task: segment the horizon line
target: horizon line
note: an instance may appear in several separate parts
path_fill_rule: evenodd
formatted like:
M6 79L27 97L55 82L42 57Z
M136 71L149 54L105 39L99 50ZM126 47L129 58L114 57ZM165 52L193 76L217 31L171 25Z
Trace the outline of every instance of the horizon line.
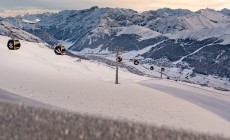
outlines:
M179 9L184 10L188 10L192 12L196 12L200 10L211 9L211 10L220 11L225 9L230 10L230 9L226 8L217 9L206 7L207 8L202 8L197 10L193 10L184 8L175 8L165 7L154 9L140 11L133 8L128 8L116 7L112 7L96 6L91 6L88 8L75 8L77 9L69 8L58 9L52 8L41 8L35 7L27 8L11 9L0 9L0 13L6 12L9 11L19 11L34 10L41 10L46 11L44 10L51 11L58 11L73 10L86 10L90 9L94 7L98 7L100 9L106 8L117 9L129 9L137 12L140 13L148 11L156 11L162 9L166 9L177 10Z

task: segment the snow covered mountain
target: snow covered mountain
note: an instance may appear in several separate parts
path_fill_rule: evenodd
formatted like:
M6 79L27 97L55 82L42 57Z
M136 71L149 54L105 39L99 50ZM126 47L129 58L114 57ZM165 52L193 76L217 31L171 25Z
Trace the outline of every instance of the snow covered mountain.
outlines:
M44 30L42 30L34 24L40 21L50 17L50 16L55 13L51 12L45 12L41 14L26 14L14 17L10 17L0 18L0 21L2 21L15 27L16 28L23 30L25 32L27 32L27 34L32 34L39 38L45 42L51 45L59 44L58 43L58 41L51 35ZM6 34L1 34L4 35ZM28 39L27 41L29 41Z
M0 21L0 35L7 36L8 36L12 38L24 40L32 42L44 42L41 39L21 29L17 27L16 27L9 23L4 21Z
M134 24L140 22L141 18L137 14L137 12L132 10L126 9L120 9L104 8L100 9L96 7L93 7L90 9L78 11L74 10L64 11L57 14L55 14L45 20L41 21L37 25L51 33L56 38L60 40L67 40L73 42L74 42L87 35L97 30L97 34L109 35L113 32L110 28L116 27L129 26Z
M185 15L183 16L173 16L175 15L168 16L163 16L163 18L160 18L154 19L148 22L145 26L155 31L157 31L164 34L167 33L174 33L179 31L188 30L196 30L207 29L221 26L226 24L230 22L230 17L224 15L218 12L211 9L202 9L204 10L200 10L194 13L188 13L181 11L181 14L177 14L180 15Z
M30 9L22 10L18 10L14 9L16 10L5 10L0 12L0 17L4 17L2 18L9 17L13 17L27 15L34 15L38 14L39 16L39 14L48 13L56 13L60 11L56 10L52 10L36 9Z
M185 9L175 9L165 8L161 8L163 9L159 9L155 11L157 14L163 17L175 16L180 17L185 16L193 13L189 10Z
M13 18L7 18L1 19L35 35L51 45L61 42L69 42L67 48L75 54L95 56L108 60L115 56L111 51L113 47L120 46L126 54L123 55L125 64L131 64L133 59L140 59L142 64L147 68L153 64L157 69L163 66L167 68L164 74L172 78L179 78L183 80L210 86L216 85L221 82L223 84L222 89L230 82L230 43L229 39L230 27L230 18L228 15L228 10L217 11L210 9L203 9L196 12L192 12L184 9L171 9L165 8L154 11L153 10L140 13L130 9L110 8L103 8L94 7L84 10L67 10L52 14L26 15ZM152 74L149 70L138 68L141 71L147 74ZM210 77L201 82L200 77Z
M228 16L223 15L223 14L212 9L206 8L208 9L203 9L196 12L197 13L207 18L211 21L215 23L224 24L229 23L230 21L230 17Z
M221 11L217 11L227 16L230 16L230 10L226 8L222 9Z

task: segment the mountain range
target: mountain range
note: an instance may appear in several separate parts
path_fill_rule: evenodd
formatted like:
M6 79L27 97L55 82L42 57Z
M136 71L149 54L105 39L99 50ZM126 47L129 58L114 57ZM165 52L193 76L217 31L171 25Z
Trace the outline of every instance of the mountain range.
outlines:
M187 81L209 86L213 86L220 89L224 89L230 82L230 10L226 9L219 11L211 9L204 9L194 12L184 9L174 9L164 8L156 10L147 11L140 13L131 9L113 8L99 8L95 6L89 9L81 10L67 10L56 13L29 14L13 17L4 17L0 18L1 27L0 28L0 35L9 36L9 30L13 30L13 36L25 40L35 42L45 42L50 45L54 45L63 42L68 43L67 49L72 53L87 56L96 56L100 58L111 60L114 57L113 48L119 46L123 51L124 64L128 65L131 64L133 59L141 60L141 64L145 69L137 67L140 71L149 74L153 73L145 70L152 64L158 72L161 67L165 67L166 71L164 72L167 77L178 78Z

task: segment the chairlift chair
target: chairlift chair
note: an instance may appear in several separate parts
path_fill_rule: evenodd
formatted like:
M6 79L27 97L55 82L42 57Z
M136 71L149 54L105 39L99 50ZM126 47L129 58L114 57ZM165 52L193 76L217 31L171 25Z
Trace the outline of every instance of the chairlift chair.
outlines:
M7 44L8 49L11 50L16 50L20 49L21 45L19 40L15 39L10 39Z
M152 66L151 65L150 70L154 70L154 67Z
M66 53L65 47L63 45L59 45L55 47L54 50L55 54L58 55L65 55Z
M134 65L139 65L140 64L139 60L135 59L134 61Z
M122 59L119 55L117 58L117 62L120 62L118 63L122 62Z

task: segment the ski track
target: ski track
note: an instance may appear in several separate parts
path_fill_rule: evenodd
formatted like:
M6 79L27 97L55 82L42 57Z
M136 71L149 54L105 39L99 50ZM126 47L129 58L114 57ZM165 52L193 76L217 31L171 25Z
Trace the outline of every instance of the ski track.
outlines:
M189 86L180 84L175 84L174 82L171 86L169 81L167 86L155 81L157 80L147 80L149 81L144 81L140 82L140 84L146 86L163 92L185 100L195 104L203 108L212 112L221 117L229 122L230 122L230 95L226 95L220 94L206 90L201 90L203 89L198 90L194 87Z
M184 56L179 60L175 62L173 62L173 64L177 64L181 62L186 58L194 54L195 54L204 48L209 46L213 44L214 43L210 44L204 46L189 54L185 56Z

